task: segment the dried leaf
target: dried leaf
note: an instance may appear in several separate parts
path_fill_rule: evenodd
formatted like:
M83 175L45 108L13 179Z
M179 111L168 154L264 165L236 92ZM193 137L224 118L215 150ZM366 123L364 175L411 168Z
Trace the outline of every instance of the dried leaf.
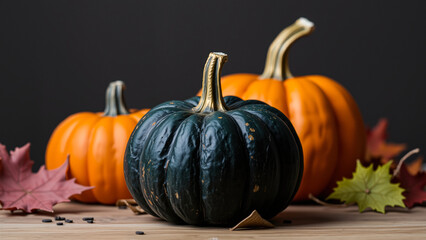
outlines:
M378 123L371 130L367 130L367 143L369 152L374 153L376 153L383 142L385 142L388 137L387 129L388 125L388 123L387 119L383 118L378 121Z
M399 172L398 180L401 184L401 187L405 189L403 193L404 197L405 197L404 202L408 208L412 208L416 204L421 204L426 202L426 172L419 172L414 175L410 174L407 167L403 163Z
M406 145L397 143L387 143L386 141L388 137L387 129L388 127L388 123L387 119L380 119L376 126L372 129L367 131L367 146L366 155L365 159L366 163L377 163L374 165L384 164L397 156L401 153L406 149Z
M423 162L423 157L420 157L410 163L406 165L407 170L411 175L415 175L421 171L422 170Z
M2 159L2 170L0 173L0 201L4 210L15 210L20 209L26 212L32 212L38 209L44 211L53 212L52 206L60 202L68 202L70 196L92 188L79 185L75 183L75 179L66 180L65 173L68 166L68 160L60 167L54 170L48 171L43 165L37 173L32 173L31 169L33 162L30 158L29 154L30 144L27 144L21 148L17 148L9 154L8 154L5 146L0 144L0 156Z
M375 156L381 156L381 163L383 164L388 162L393 159L400 154L407 148L406 144L385 143L384 143L379 147L378 151L378 155Z
M381 166L379 166L375 171L372 164L368 167L363 167L360 161L358 159L356 169L352 179L343 178L342 181L337 182L337 186L334 191L327 199L337 199L346 203L346 204L357 203L359 207L359 211L362 212L368 207L378 212L385 213L385 205L406 207L403 202L404 196L402 195L403 189L399 187L399 183L393 184L391 182L392 176L390 173L390 169L391 161Z
M274 226L272 223L262 218L259 213L255 210L248 216L248 217L242 220L242 221L232 228L229 229L232 231L233 231L237 229L246 228L273 228Z
M116 201L116 206L125 206L132 210L135 214L146 214L146 212L139 206L138 205L134 199L120 199Z

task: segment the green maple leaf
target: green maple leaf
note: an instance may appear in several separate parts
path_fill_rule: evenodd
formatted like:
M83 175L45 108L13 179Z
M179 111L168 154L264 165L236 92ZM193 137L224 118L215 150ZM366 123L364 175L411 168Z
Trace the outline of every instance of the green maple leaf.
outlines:
M399 183L393 184L391 182L392 175L389 172L392 161L390 161L382 166L378 166L377 170L373 170L373 166L372 164L368 167L364 167L358 159L356 170L353 175L352 179L343 178L342 181L337 182L338 187L334 188L334 192L327 197L327 199L337 199L348 204L357 203L359 207L359 211L362 212L369 207L373 210L381 213L385 213L385 206L398 206L405 207L403 200L405 198L402 194L405 190L399 186Z

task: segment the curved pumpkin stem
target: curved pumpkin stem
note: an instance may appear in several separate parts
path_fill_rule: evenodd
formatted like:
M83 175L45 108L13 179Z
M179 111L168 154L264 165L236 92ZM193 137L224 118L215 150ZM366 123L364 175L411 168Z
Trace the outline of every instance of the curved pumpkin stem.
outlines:
M127 107L125 102L123 92L125 88L125 85L123 81L117 80L118 81L111 82L108 87L106 91L106 105L103 116L110 116L125 115L130 113L130 112Z
M193 108L193 112L203 113L207 113L217 111L227 111L228 109L225 103L222 95L221 82L221 71L224 64L228 60L227 54L218 52L211 52L209 56L204 67L203 75L202 92L199 102L197 106Z
M288 55L290 47L294 42L302 37L310 34L314 29L314 24L305 18L300 18L291 25L286 28L281 32L278 35L271 44L268 50L264 71L260 78L265 79L274 79L283 80L294 77L289 70L288 61Z

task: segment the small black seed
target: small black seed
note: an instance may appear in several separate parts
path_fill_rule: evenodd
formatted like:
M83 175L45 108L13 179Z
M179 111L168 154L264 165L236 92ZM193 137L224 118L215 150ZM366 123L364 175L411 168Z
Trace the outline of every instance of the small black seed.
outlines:
M135 234L138 235L144 235L144 232L142 231L136 231Z
M94 218L92 217L85 217L81 219L84 221L92 220L93 222Z
M291 224L293 222L290 220L283 220L283 223L286 224Z
M73 220L69 219L66 219L65 222L69 223L73 223Z
M94 221L92 220L87 220L87 223L94 223Z
M125 205L121 205L117 207L120 209L127 209L127 206Z
M59 225L57 226L62 225L63 225L63 222L57 222L56 225Z
M56 216L55 219L57 221L61 221L65 220L65 217Z
M52 220L50 219L42 219L42 222L49 223L47 222L52 222Z

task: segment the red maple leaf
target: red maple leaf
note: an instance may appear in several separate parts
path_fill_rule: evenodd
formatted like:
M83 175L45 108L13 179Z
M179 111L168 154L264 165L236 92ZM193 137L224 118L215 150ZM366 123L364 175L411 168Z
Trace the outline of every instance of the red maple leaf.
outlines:
M398 177L398 179L401 185L399 185L407 191L402 192L405 197L404 203L408 208L412 208L416 204L421 204L426 202L426 172L423 171L419 172L415 175L411 175L405 164L402 164Z
M0 155L2 166L0 173L0 203L2 203L2 209L7 210L15 210L20 209L26 212L32 212L37 209L46 211L53 212L52 206L60 202L68 202L70 196L92 188L80 185L75 183L75 179L66 180L65 173L68 167L68 160L59 168L49 171L42 166L37 173L32 173L31 169L33 162L30 158L29 153L30 145L29 143L10 152L10 157L4 145L0 144Z
M367 130L367 146L365 163L368 165L371 163L378 165L384 164L396 157L406 149L406 145L404 144L390 143L386 142L388 135L387 131L388 123L387 119L384 118L379 120L375 127Z

